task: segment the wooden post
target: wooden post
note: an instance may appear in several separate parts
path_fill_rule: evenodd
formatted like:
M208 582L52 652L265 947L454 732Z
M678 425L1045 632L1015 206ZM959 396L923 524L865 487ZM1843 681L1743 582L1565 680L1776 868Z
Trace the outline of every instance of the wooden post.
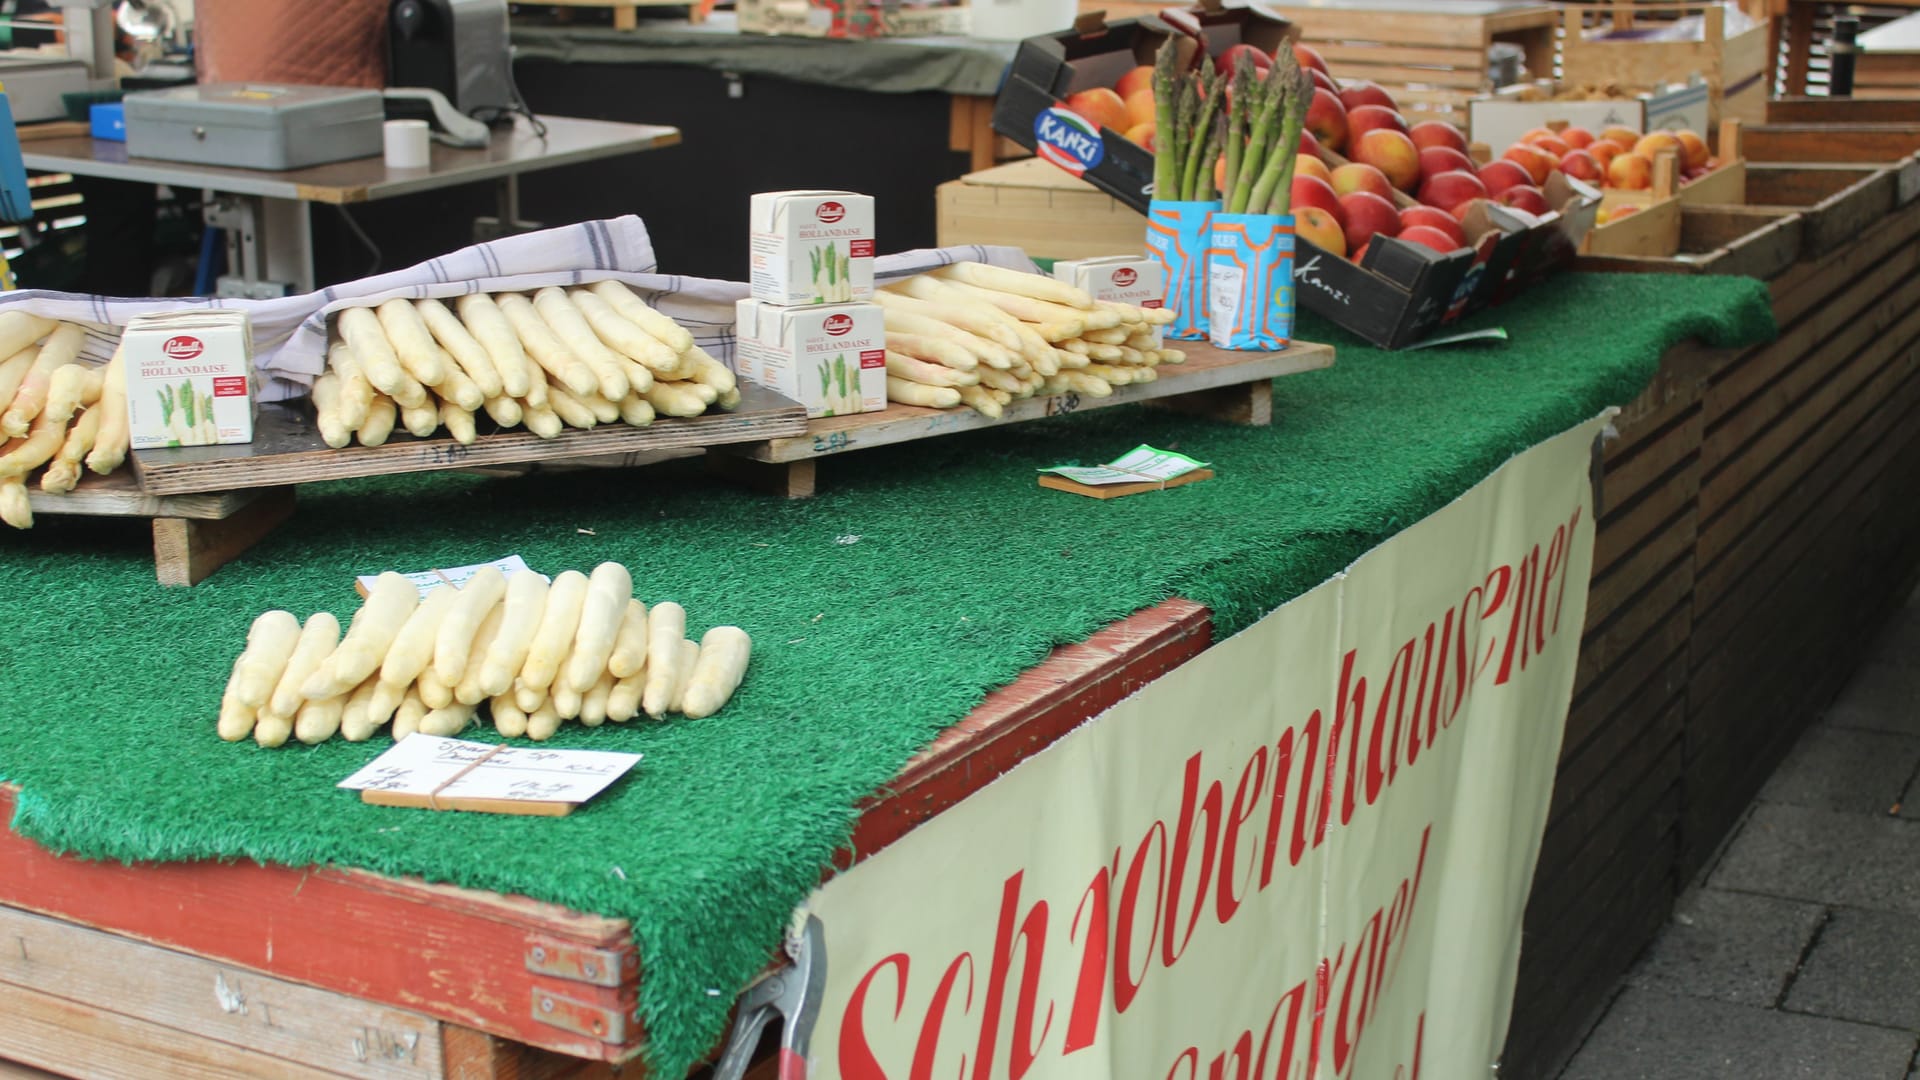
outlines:
M762 462L722 452L709 452L707 459L709 470L718 476L760 492L782 498L795 499L811 498L815 494L816 460L808 459L785 462Z
M1272 384L1269 379L1256 382L1239 384L1147 401L1148 406L1185 414L1202 416L1232 424L1260 427L1269 426L1272 421Z
M262 495L225 519L208 520L156 517L152 524L157 578L163 586L191 586L200 582L226 563L238 557L291 515L296 502L292 488L282 488Z

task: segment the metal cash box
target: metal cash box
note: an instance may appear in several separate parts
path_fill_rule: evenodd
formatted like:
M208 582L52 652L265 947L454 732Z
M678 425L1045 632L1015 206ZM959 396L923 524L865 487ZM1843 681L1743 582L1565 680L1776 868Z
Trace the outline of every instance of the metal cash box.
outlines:
M384 99L378 90L327 87L230 83L191 86L126 94L124 101L128 157L279 171L382 154Z

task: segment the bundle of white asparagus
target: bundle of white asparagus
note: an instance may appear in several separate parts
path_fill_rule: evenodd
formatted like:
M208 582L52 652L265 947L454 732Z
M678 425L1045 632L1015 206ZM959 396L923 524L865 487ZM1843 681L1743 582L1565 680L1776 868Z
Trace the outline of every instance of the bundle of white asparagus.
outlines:
M0 522L23 530L33 525L26 485L30 472L45 465L38 483L46 493L71 491L80 480L82 465L103 475L123 464L130 445L124 389L117 355L109 365L98 366L80 359L87 332L78 325L53 321L16 310L0 315L0 397Z
M494 566L483 569L461 587L441 586L422 596L412 582L397 573L380 574L343 636L336 616L320 611L302 623L284 609L265 612L254 621L221 701L217 733L228 742L252 736L262 747L278 747L292 737L307 745L323 742L338 734L350 741L366 741L390 721L395 741L417 732L452 737L478 721L483 706L499 735L546 740L568 719L591 726L678 713L694 720L715 714L727 703L745 675L751 642L745 631L729 625L709 629L697 643L686 638L686 613L678 603L662 602L649 609L632 595L632 576L623 565L607 561L588 575L569 570L548 581L529 571L507 576Z
M645 427L658 415L685 417L739 404L739 394L733 372L695 344L692 335L615 280L569 289L549 286L534 293L469 294L450 301L392 299L374 308L350 308L339 312L327 367L312 391L320 435L330 447L381 445L397 426L421 438L444 427L457 442L470 443L476 438L475 414L483 412L502 428L521 426L546 439L558 436L565 427L584 428L619 422Z
M960 263L885 286L875 294L885 313L889 401L936 408L966 406L994 419L1015 399L1068 393L1107 397L1115 386L1155 380L1158 365L1183 363L1184 353L1158 346L1155 329L1173 321L1173 311L1094 300L1086 291L1048 277L976 263Z

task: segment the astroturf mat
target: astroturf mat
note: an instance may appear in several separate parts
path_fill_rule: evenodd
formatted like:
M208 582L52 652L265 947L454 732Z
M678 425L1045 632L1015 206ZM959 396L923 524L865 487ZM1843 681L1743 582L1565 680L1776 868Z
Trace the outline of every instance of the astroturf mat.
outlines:
M846 455L821 462L817 498L788 502L717 484L683 467L493 479L449 473L305 487L297 516L251 552L191 590L157 587L143 520L46 518L30 533L0 529L0 777L22 786L14 829L61 853L116 860L247 859L298 866L327 863L517 894L632 920L644 972L640 1003L652 1066L675 1077L715 1043L738 987L766 963L788 917L850 834L856 806L934 736L1053 648L1174 595L1210 606L1221 638L1333 575L1369 549L1455 498L1514 454L1642 391L1666 347L1692 335L1722 347L1759 343L1774 332L1764 287L1751 280L1699 276L1565 275L1468 324L1506 327L1512 340L1393 354L1369 348L1316 319L1303 318L1297 336L1338 346L1336 367L1276 381L1273 426L1258 430L1129 407ZM640 598L683 602L693 638L715 623L739 623L755 639L751 672L730 707L708 720L563 728L553 744L644 752L638 772L569 818L514 817L370 807L332 785L391 744L386 740L267 750L214 737L218 697L252 617L270 607L351 614L355 574L473 563L515 553L548 574L616 559L631 567ZM1037 467L1105 461L1143 441L1212 462L1218 478L1160 493L1102 502L1038 488Z

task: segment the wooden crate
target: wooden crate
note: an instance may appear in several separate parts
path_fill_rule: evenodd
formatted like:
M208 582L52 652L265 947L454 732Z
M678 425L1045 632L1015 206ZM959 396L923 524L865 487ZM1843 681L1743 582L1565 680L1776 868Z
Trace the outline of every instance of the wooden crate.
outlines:
M1323 55L1336 79L1365 79L1379 84L1393 96L1410 123L1428 119L1444 119L1465 128L1468 101L1493 88L1488 69L1488 47L1499 41L1521 46L1526 67L1535 77L1552 75L1558 14L1551 5L1516 0L1397 2L1390 0L1351 0L1347 3L1278 3L1264 6L1299 25L1303 41Z
M1581 248L1581 254L1600 255L1670 257L1680 250L1682 231L1682 203L1677 190L1677 154L1665 153L1655 161L1653 188L1644 191L1615 188L1603 189L1599 221L1588 234Z
M1143 252L1147 227L1142 214L1042 159L1034 158L976 172L937 188L937 243L941 246L984 244L1019 246L1037 258L1070 259Z
M1855 64L1854 91L1859 93L1920 100L1920 13L1915 13L1865 32L1859 36Z
M1887 165L1895 170L1896 204L1902 206L1920 197L1920 101L1879 98L1797 98L1776 99L1768 103L1768 123L1750 129L1746 137L1750 158L1757 161L1877 164Z
M1782 273L1798 259L1802 245L1803 223L1799 214L1782 208L1683 206L1680 210L1680 233L1678 250L1671 255L1583 254L1574 262L1576 271L1709 274L1751 277L1766 280Z
M1803 164L1789 165L1755 164L1748 169L1748 202L1752 206L1785 208L1799 211L1804 221L1803 245L1806 256L1816 258L1829 254L1881 222L1897 207L1899 189L1897 170L1845 164Z
M703 24L715 6L715 0L543 0L542 6L565 8L590 8L611 9L614 29L632 30L638 27L637 9L641 7L683 7L688 9L690 23Z
M1725 9L1717 3L1682 3L1663 4L1568 3L1563 7L1562 82L1571 86L1616 84L1626 89L1647 90L1698 73L1709 84L1710 122L1717 125L1723 118L1738 118L1754 124L1764 119L1768 85L1770 29L1765 21L1743 33L1727 34ZM1610 27L1613 35L1632 35L1650 28L1649 15L1669 20L1700 15L1704 25L1703 40L1673 42L1632 39L1588 39L1587 30Z

